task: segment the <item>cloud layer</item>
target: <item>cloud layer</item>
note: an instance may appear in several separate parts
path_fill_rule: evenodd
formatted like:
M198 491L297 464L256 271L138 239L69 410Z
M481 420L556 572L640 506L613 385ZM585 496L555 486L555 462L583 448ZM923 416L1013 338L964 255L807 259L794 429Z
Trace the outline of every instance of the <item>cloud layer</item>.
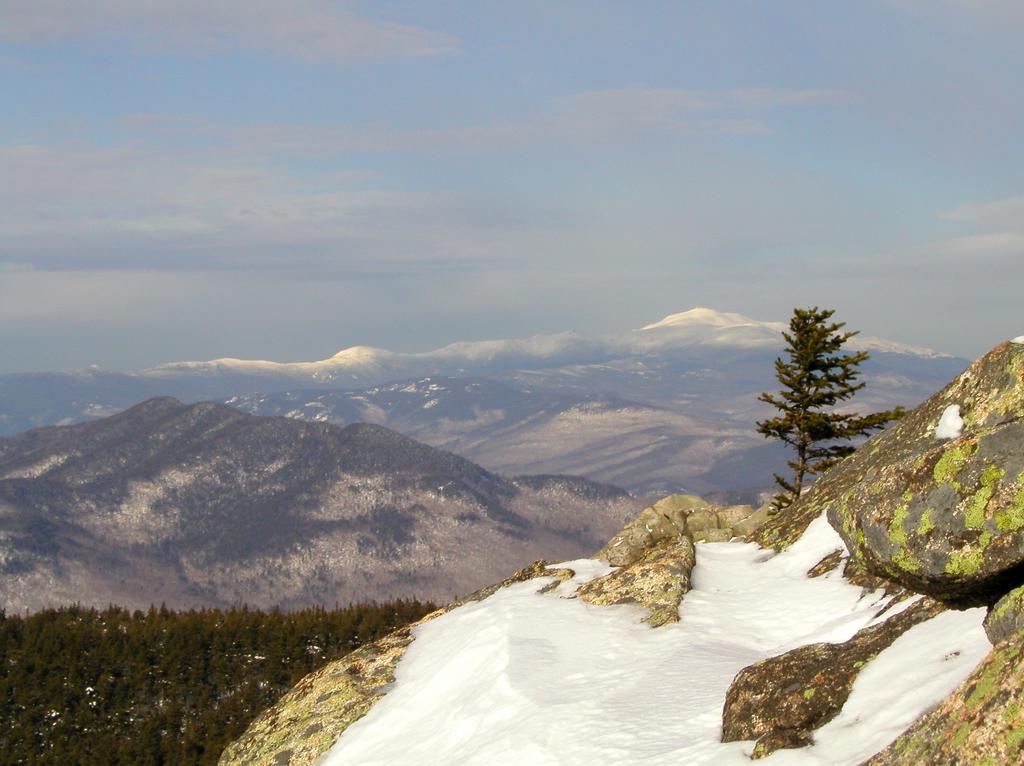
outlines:
M0 138L0 371L101 364L139 367L181 357L319 358L360 342L414 351L470 338L517 337L574 329L593 334L641 325L697 304L782 319L794 305L830 305L855 329L970 356L1003 337L1019 336L1019 283L1024 277L1024 156L1021 151L1019 3L887 0L845 4L795 1L631 4L585 0L488 3L331 0L197 2L11 0L0 5L0 89L9 104Z
M324 0L294 0L284 3L273 0L173 0L97 0L87 3L64 0L7 0L0 9L0 41L23 44L108 41L130 41L145 48L166 49L202 54L225 52L234 48L253 49L311 61L344 61L404 57L437 56L457 51L460 43L450 35L398 23L368 20Z

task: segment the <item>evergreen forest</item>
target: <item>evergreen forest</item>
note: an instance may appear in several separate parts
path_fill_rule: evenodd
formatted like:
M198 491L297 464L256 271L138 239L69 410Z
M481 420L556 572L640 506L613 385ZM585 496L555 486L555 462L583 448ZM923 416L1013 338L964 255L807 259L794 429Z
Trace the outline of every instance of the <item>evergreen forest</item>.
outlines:
M246 609L173 611L154 607L145 612L112 607L101 610L74 607L46 610L26 616L9 616L0 611L0 764L183 766L216 763L223 748L305 674L435 609L432 604L403 600L382 604L283 612Z

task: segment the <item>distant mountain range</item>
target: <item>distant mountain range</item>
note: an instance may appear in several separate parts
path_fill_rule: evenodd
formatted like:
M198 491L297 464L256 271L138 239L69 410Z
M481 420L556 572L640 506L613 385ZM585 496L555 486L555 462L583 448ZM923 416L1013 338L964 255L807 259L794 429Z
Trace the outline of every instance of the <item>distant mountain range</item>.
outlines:
M573 477L544 476L503 478L466 460L369 423L340 427L326 423L259 417L216 403L184 404L170 398L155 398L115 415L84 424L38 429L0 441L0 608L15 611L69 603L142 607L161 602L177 607L239 604L292 607L414 596L442 601L469 592L537 558L573 558L591 554L642 507L639 502L617 488Z
M170 379L200 375L209 377L272 378L349 388L366 386L399 379L428 375L501 373L516 369L539 369L580 364L596 364L619 359L653 356L686 349L746 349L779 347L783 322L760 322L741 315L699 307L623 334L590 340L572 331L520 340L457 342L433 351L418 353L400 353L372 347L358 346L344 349L330 358L314 362L286 363L226 358L202 362L176 362L143 371L140 375ZM949 356L932 350L880 339L857 337L848 343L851 349L936 359Z
M756 394L776 388L771 362L782 350L781 322L761 322L738 314L697 308L618 335L590 339L571 332L520 340L464 342L420 354L357 346L318 362L288 363L232 359L172 363L128 374L97 370L0 376L0 435L36 426L82 421L110 414L153 395L171 395L188 402L215 398L251 413L334 423L377 422L428 443L460 453L493 471L575 473L646 494L676 491L749 493L769 485L771 472L782 467L786 453L757 436L752 424L766 412ZM873 358L862 367L869 387L859 394L855 407L866 410L916 404L965 367L967 360L886 340L856 336L848 347L870 351Z

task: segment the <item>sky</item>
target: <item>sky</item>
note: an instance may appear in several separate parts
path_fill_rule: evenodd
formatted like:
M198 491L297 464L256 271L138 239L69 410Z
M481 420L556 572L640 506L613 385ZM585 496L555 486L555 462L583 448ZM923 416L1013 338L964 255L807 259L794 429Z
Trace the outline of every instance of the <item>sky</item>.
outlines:
M828 306L854 330L971 357L1024 332L1021 287L1024 276L1024 5L1016 0L706 1L503 0L441 1L227 0L0 0L0 372L105 367L131 370L167 361L228 356L292 361L324 358L352 344L421 351L459 340L520 337L573 329L588 335L624 331L698 305L783 321L795 306Z

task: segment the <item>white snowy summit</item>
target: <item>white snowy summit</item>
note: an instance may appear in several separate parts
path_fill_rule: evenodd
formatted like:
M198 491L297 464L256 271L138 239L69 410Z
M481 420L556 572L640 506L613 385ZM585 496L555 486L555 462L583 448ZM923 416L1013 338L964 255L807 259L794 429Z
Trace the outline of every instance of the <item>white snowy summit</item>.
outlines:
M658 331L662 345L678 347L690 343L713 344L738 347L777 346L781 344L781 334L789 326L784 322L756 320L738 313L722 312L707 307L697 307L687 311L667 316L657 322L642 327L640 332ZM929 348L917 347L885 339L857 335L848 342L848 347L854 350L902 354L926 358L948 357L948 355Z
M352 346L320 361L283 363L260 360L225 358L203 361L170 362L142 372L143 376L157 377L230 374L275 376L313 383L333 382L371 385L400 378L430 375L477 374L499 368L540 369L561 365L603 363L611 359L703 347L731 347L740 349L781 347L785 323L755 320L738 313L724 312L704 307L696 307L687 311L672 314L639 329L612 335L589 338L572 331L517 339L456 342L430 351L406 353L365 346ZM948 357L941 352L882 339L857 336L849 344L851 348L929 358Z

